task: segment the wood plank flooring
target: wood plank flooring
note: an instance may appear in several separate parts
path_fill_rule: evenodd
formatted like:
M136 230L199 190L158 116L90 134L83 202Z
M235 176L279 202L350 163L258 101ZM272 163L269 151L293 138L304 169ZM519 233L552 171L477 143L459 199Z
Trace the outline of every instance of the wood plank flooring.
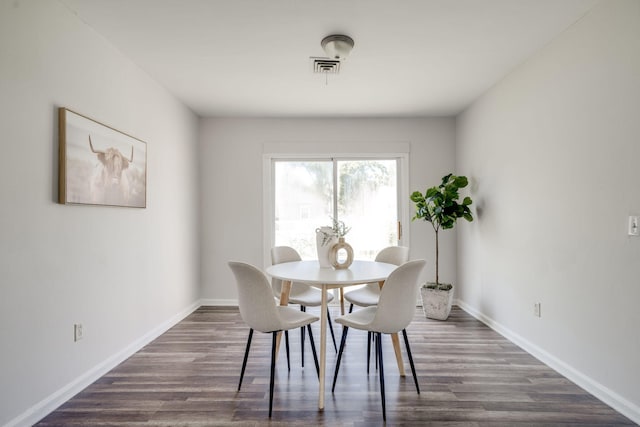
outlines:
M308 342L305 349L305 367L301 367L299 330L291 331L291 371L288 373L283 344L277 365L273 417L268 419L270 338L269 334L255 333L242 389L236 392L248 331L237 310L232 308L201 307L181 322L43 419L37 426L282 426L368 426L383 425L377 371L373 364L368 377L366 371L366 333L350 329L335 393L330 391L336 356L328 336L326 408L318 411L318 382ZM387 426L463 426L468 427L537 426L626 426L635 424L455 306L447 322L426 319L418 307L408 332L421 389L420 396L416 393L403 344L407 376L399 377L390 339L386 335L383 341L387 404ZM319 326L313 325L315 338L319 340ZM339 315L338 309L332 307L332 318ZM336 324L337 340L342 328Z

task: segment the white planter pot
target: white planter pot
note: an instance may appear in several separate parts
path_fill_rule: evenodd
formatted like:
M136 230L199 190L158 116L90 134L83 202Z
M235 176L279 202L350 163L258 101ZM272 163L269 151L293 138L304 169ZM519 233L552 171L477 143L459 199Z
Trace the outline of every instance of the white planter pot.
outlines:
M330 257L330 250L338 241L337 237L333 236L322 244L325 234L332 234L332 227L321 227L316 230L316 241L318 261L321 268L332 268Z
M422 286L420 289L422 300L424 313L427 318L439 320L447 320L451 311L453 299L453 288L447 291L427 288Z

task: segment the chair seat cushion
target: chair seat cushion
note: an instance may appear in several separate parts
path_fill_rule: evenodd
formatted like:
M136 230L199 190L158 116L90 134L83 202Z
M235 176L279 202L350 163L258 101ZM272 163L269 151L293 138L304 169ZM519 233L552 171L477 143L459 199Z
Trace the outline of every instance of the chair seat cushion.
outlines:
M282 323L282 330L286 330L298 328L319 320L319 317L290 307L284 306L277 306L278 314ZM262 331L265 332L273 332L271 331Z
M367 286L345 293L344 299L355 305L363 307L367 307L377 305L378 303L380 293L380 289L378 284L374 284L374 286L367 285Z
M322 290L309 286L300 286L300 287L293 285L289 298L289 303L302 305L304 306L311 307L320 306L322 299ZM331 302L334 298L333 294L327 291L327 302Z
M336 318L335 322L343 325L348 327L362 330L373 331L370 326L375 316L378 307L373 306L371 307L366 307L360 310L355 311L352 313Z

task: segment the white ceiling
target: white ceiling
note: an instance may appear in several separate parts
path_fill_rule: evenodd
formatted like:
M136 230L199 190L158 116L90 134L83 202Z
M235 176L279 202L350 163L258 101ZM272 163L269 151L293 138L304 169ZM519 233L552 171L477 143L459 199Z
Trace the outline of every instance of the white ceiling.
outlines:
M373 117L446 116L456 114L525 60L588 12L598 0L61 0L86 23L200 116L307 117ZM313 73L309 57L325 56L320 46L321 38L334 33L347 34L355 40L355 47L342 66L340 74L327 76Z

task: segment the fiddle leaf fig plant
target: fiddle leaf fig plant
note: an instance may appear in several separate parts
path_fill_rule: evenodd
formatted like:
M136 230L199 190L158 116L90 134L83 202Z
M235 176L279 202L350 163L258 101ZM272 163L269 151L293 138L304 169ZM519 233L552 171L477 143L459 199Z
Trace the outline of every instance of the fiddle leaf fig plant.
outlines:
M448 174L442 178L442 183L438 186L428 188L424 194L419 191L414 191L409 198L415 203L416 212L412 220L421 219L431 224L435 233L436 255L435 265L436 269L436 277L435 288L447 290L451 288L451 285L439 284L439 250L438 233L440 229L452 229L459 218L463 218L470 222L474 220L469 206L472 204L471 198L467 196L459 204L459 189L466 187L468 184L468 179L464 176L456 176L452 174Z

